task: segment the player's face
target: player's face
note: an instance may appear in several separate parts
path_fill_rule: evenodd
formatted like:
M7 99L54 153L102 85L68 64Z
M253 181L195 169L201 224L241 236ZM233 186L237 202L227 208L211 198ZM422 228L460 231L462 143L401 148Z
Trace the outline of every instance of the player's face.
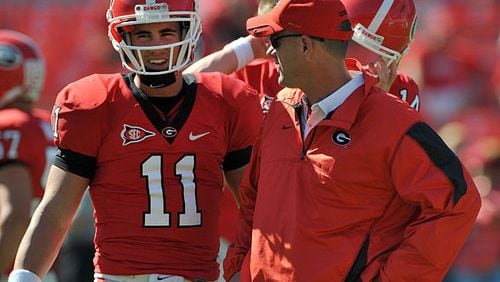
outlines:
M162 23L157 23L134 25L130 34L130 40L132 45L139 46L158 46L175 43L181 41L181 35L180 24L177 22L164 22ZM168 48L141 51L145 66L150 69L155 70L162 70L167 68L171 57L175 60L179 51L178 47L173 50L174 53L172 57L170 53L172 49Z

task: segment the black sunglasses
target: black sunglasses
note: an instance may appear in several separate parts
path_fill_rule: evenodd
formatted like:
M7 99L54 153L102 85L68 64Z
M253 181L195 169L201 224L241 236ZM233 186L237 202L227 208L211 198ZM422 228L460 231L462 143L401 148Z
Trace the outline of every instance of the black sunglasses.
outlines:
M270 43L273 48L276 49L279 47L279 40L286 37L298 37L303 35L301 34L287 34L283 35L271 35L269 38Z
M287 34L283 35L271 35L269 38L270 43L273 48L276 49L279 47L279 40L286 37L296 37L303 36L303 34ZM319 37L312 36L308 36L311 38L315 40L322 41L324 41L324 39Z

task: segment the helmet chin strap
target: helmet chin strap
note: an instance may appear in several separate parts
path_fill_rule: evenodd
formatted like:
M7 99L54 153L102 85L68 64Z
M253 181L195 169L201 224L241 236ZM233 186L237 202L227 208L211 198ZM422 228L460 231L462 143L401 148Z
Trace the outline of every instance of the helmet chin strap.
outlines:
M169 73L158 75L152 75L138 74L138 75L140 79L141 83L145 84L149 87L154 88L162 88L171 85L176 82L176 79L175 72L171 72Z

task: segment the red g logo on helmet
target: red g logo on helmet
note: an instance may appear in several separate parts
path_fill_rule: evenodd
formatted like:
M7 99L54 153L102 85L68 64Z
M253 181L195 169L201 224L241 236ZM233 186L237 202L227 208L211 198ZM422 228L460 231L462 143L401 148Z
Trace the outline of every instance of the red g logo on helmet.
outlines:
M44 79L45 71L45 65L43 57L36 43L29 37L21 33L9 30L0 30L0 108L22 97L32 100L38 99Z
M368 1L360 0L342 0L350 17L354 33L352 39L359 44L391 61L398 60L408 51L408 48L414 37L416 22L416 9L413 0L372 0Z
M108 30L109 37L115 50L119 53L122 61L122 65L127 69L138 74L157 75L173 72L179 70L189 63L193 57L195 47L201 33L201 22L198 12L197 0L111 0L106 16L109 23ZM159 23L163 22L179 22L182 29L182 36L181 41L171 44L155 46L135 46L128 42L126 34L131 30L131 26L140 24ZM178 55L170 62L167 69L159 71L146 70L141 51L166 49L170 52L174 52L174 48L178 48Z

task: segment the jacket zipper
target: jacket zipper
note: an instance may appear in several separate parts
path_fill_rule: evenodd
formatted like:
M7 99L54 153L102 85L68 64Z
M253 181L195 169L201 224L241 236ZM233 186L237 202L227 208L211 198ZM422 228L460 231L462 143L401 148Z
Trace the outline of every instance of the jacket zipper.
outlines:
M314 137L315 137L316 132L317 128L317 126L315 126L312 131L311 137L306 147L305 145L305 141L307 140L307 136L306 135L306 140L305 139L302 143L302 147L301 160L304 160L305 156L307 152L307 151L311 145Z

